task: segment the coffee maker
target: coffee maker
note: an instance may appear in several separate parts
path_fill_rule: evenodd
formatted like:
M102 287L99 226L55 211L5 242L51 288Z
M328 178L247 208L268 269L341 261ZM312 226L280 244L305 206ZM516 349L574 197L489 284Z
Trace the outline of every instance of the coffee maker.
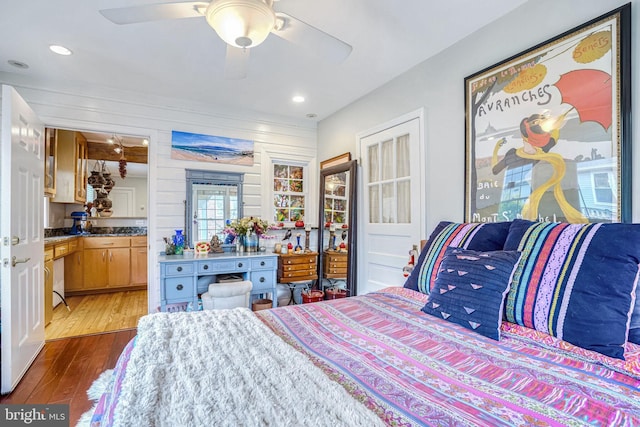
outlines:
M81 211L71 212L70 216L73 220L73 223L70 234L75 235L88 234L86 230L87 224L87 218L88 216L86 212Z

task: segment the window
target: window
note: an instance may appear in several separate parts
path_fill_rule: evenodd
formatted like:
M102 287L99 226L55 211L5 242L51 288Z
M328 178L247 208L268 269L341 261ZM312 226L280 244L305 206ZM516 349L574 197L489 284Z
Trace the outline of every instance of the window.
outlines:
M224 242L223 231L226 225L226 221L238 218L238 196L237 186L231 185L193 184L192 188L193 206L196 207L194 215L194 225L197 221L197 227L194 227L194 241L210 241L215 234Z
M369 194L369 223L389 223L404 224L411 223L411 194L410 189L411 185L409 147L410 135L403 135L368 146L368 186L367 190Z
M602 173L594 173L593 176L594 189L596 201L599 203L613 203L613 192L608 173L604 172Z
M273 204L274 207L272 220L277 223L294 222L300 220L304 221L308 197L305 185L305 167L300 165L288 164L279 162L273 164L273 195L274 199Z
M242 193L243 174L187 169L186 174L187 191L186 206L186 214L189 219L186 223L186 230L187 242L191 248L199 241L210 241L215 234L223 241L225 237L222 233L228 221L242 217Z

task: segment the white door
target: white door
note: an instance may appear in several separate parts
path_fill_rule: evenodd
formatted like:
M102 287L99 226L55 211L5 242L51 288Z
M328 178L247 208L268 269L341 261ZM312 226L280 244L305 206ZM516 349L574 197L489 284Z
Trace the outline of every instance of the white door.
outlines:
M419 245L425 221L422 214L424 196L423 173L424 165L421 140L422 113L419 111L397 119L377 129L359 135L359 151L362 167L361 192L362 208L359 208L359 223L362 230L358 263L360 283L359 294L380 290L389 286L402 286L405 280L402 270L409 260L409 252L414 245Z
M1 393L6 394L13 390L44 345L44 280L43 276L44 258L43 191L44 167L44 126L28 105L11 86L2 85L2 116L0 162L0 216L1 234L0 257L2 261L0 277L1 327Z
M116 187L111 190L109 196L112 201L112 209L114 217L134 217L135 188L131 187Z

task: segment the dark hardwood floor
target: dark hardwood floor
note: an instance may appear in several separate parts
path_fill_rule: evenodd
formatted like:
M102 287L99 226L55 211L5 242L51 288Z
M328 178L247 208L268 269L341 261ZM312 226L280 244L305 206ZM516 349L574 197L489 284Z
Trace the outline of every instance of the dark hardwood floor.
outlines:
M45 404L70 404L70 425L74 427L81 415L92 407L93 402L89 401L86 392L95 379L105 370L113 368L121 351L130 340L135 336L136 329L71 338L65 338L46 342L44 347L19 384L11 394L0 397L0 404L20 404L24 403Z

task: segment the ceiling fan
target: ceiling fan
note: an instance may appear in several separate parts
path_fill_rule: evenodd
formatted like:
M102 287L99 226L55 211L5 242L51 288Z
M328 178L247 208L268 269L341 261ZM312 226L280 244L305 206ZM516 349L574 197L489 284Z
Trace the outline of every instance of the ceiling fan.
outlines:
M352 51L352 46L339 39L280 10L275 10L273 6L274 0L212 0L208 2L176 2L107 9L99 10L102 15L115 24L132 24L160 20L205 17L208 23L227 44L225 67L225 78L230 79L240 79L245 78L250 48L256 47L272 33L290 42L305 48L309 51L334 62L339 63L346 59Z

